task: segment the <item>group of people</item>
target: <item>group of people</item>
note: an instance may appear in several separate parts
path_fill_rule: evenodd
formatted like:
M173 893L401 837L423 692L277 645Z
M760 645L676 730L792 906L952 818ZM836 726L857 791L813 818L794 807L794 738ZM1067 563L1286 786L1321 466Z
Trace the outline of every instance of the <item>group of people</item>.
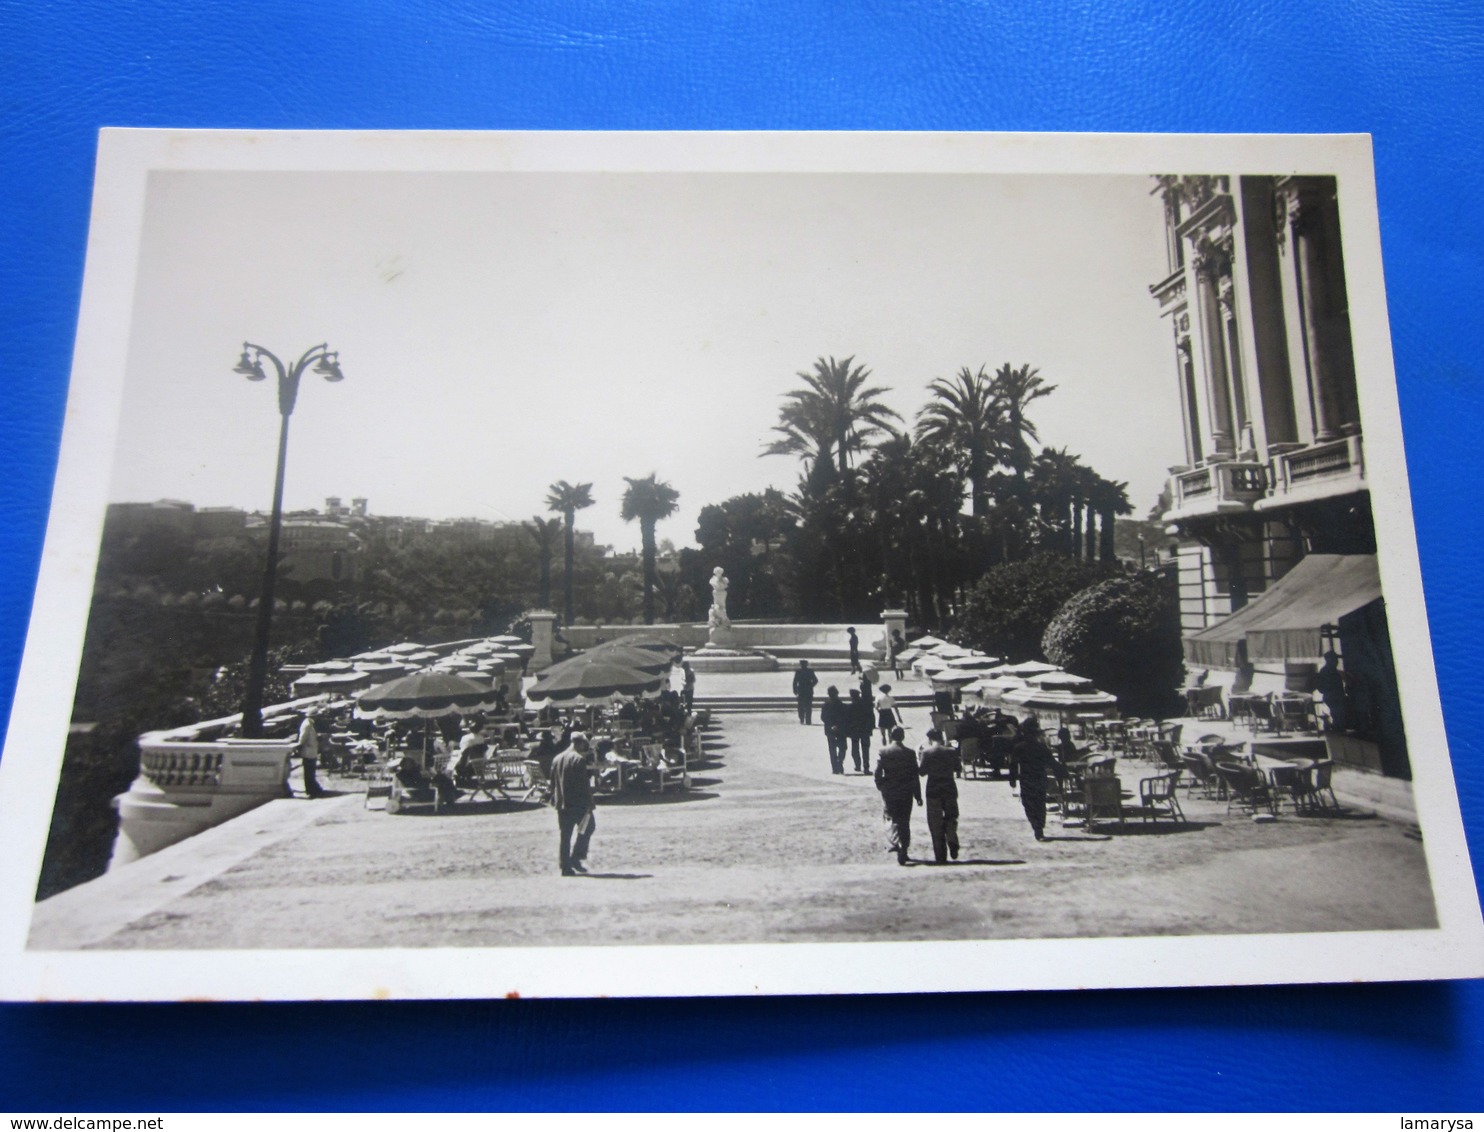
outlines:
M881 796L888 833L888 851L894 852L900 865L908 864L911 839L911 819L914 806L923 806L932 842L935 865L959 858L957 779L962 768L958 749L945 743L941 730L929 729L924 746L915 754L905 743L905 730L898 725L890 730L890 743L881 750L874 773L875 784ZM1033 716L1018 722L1006 715L996 722L1007 741L1009 780L1012 789L1018 786L1021 804L1036 840L1044 840L1050 782L1066 775L1061 757L1047 744L1039 721ZM1070 733L1062 727L1058 746L1070 746Z
M891 685L882 684L878 692L863 674L859 686L848 689L849 699L843 699L837 686L828 686L825 699L820 708L820 719L825 735L832 773L844 775L847 747L856 774L871 774L871 750L873 735L879 730L883 745L888 741L891 730L901 724L900 712L891 693ZM798 695L800 723L811 724L813 704L812 689L818 678L802 659L794 680L796 688L802 685L810 690L810 695Z

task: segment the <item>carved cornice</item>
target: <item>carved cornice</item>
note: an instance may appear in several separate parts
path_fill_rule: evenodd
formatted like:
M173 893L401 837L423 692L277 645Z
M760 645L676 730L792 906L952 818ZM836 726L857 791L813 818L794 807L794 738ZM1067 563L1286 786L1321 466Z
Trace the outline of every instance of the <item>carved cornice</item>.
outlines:
M1274 190L1274 223L1277 242L1282 247L1290 230L1297 238L1312 230L1320 222L1322 216L1335 206L1337 196L1335 179L1331 177L1283 177L1276 182Z
M1149 287L1150 294L1159 301L1161 307L1183 304L1185 300L1186 286L1183 268L1163 280Z
M1200 235L1192 241L1193 262L1197 273L1220 286L1221 279L1230 277L1234 244L1231 230L1224 230Z

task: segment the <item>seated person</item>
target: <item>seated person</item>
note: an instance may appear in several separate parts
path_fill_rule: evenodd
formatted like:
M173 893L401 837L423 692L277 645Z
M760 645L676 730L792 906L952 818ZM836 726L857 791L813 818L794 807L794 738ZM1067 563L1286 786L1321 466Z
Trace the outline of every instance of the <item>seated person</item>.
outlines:
M416 760L407 756L398 756L387 765L393 776L392 790L388 797L387 812L398 813L403 803L424 803L435 802L439 805L448 805L455 801L462 793L449 776L441 772L429 776Z
M595 758L600 786L609 789L617 789L631 780L632 776L641 769L642 765L640 761L628 758L618 751L613 741L607 738L598 740L595 752Z
M483 761L488 752L488 744L470 734L469 738L474 738L475 742L461 744L448 761L444 773L459 787L468 787L477 784Z
M559 741L555 731L551 729L541 731L539 742L530 757L540 765L543 773L549 777L553 760L569 746L574 732L570 722L563 730Z

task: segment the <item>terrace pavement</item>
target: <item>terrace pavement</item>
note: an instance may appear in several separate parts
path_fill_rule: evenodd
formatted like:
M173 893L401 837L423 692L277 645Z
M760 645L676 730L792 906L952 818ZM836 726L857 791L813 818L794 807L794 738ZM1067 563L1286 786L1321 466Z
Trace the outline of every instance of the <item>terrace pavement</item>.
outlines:
M966 780L960 784L962 860L935 868L921 809L913 817L913 863L904 869L887 853L877 792L866 775L831 776L822 733L784 712L724 716L707 735L709 759L693 772L690 792L602 800L587 877L562 878L557 871L556 820L548 807L460 802L450 812L389 815L352 793L317 800L285 799L37 905L29 946L39 949L345 948L939 940L1342 931L1435 927L1423 846L1414 828L1375 816L1311 817L1292 815L1262 825L1199 796L1185 801L1188 827L1129 820L1091 834L1050 821L1047 842L1036 842L1006 781ZM1120 760L1119 774L1127 791L1154 768ZM909 742L920 742L928 724L926 710L908 709ZM729 677L707 675L699 692L726 695ZM773 685L750 674L736 690L752 695ZM786 695L788 670L767 675Z

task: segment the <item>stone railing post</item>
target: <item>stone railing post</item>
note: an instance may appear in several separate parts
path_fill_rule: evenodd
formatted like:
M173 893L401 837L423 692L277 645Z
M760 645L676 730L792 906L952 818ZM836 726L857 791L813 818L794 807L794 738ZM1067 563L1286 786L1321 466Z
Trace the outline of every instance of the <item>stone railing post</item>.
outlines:
M554 626L557 616L554 612L543 610L529 612L528 616L532 624L532 641L535 651L530 662L530 671L538 672L553 664Z
M884 631L882 650L883 657L885 656L894 631L901 633L904 641L908 614L905 610L892 608L884 610L881 615L884 623Z

